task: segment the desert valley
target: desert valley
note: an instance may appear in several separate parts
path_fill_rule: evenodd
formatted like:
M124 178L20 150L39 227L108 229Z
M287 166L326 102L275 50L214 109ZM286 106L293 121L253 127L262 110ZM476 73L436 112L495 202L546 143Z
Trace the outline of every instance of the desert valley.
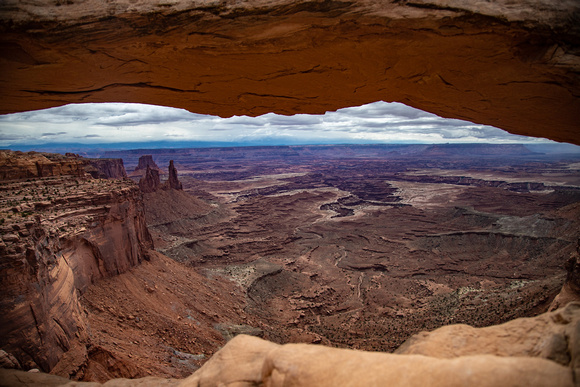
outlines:
M454 323L482 327L538 315L576 298L574 276L580 230L580 156L535 152L522 145L442 145L346 145L135 150L107 152L100 158L2 151L2 313L5 319L0 336L5 362L24 369L36 368L72 379L104 382L110 378L186 377L196 370L230 339L239 334L257 336L276 343L306 343L392 353L414 334Z
M580 387L580 153L580 2L543 0L170 0L4 0L0 10L0 386L175 386L300 387L304 386L481 387Z

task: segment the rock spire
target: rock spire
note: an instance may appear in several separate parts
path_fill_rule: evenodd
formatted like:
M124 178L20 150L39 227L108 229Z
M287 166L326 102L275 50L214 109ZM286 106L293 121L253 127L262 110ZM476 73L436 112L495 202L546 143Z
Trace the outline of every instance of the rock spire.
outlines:
M153 169L148 165L146 165L146 171L144 176L139 181L139 187L141 191L145 193L149 193L154 192L158 190L161 184L160 182L159 171L155 169Z
M169 169L169 178L161 185L159 171L149 164L144 164L146 169L145 174L139 181L139 186L142 192L147 193L155 192L160 189L167 190L183 190L182 183L178 180L177 170L172 159L170 160Z
M182 184L179 180L177 174L177 170L174 165L174 161L170 159L169 170L169 176L168 180L164 183L163 189L169 190L167 189L181 190L183 189Z

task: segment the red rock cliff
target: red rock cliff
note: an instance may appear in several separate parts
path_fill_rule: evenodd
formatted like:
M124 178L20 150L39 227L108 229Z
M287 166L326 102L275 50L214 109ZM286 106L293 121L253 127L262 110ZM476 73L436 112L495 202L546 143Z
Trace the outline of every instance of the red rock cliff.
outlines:
M102 178L107 179L111 178L115 179L119 179L127 177L127 174L122 159L86 159L88 164L85 169L92 177L97 178Z
M578 127L580 107L579 2L544 0L441 0L345 1L245 0L221 2L194 0L120 0L105 2L98 0L9 0L0 2L0 111L4 113L43 108L77 102L137 102L179 107L194 112L224 116L241 115L315 113L382 100L400 102L446 117L459 118L500 127L513 133L538 136L580 144Z
M82 176L85 172L83 168L85 163L82 159L56 154L32 152L25 153L17 151L4 150L0 150L0 181L7 180L13 180L40 177L46 177L67 175Z
M125 272L147 258L147 251L154 246L145 223L141 193L136 185L131 181L60 178L51 178L6 184L2 186L1 214L0 269L0 312L4 319L0 327L0 348L15 356L24 368L39 368L48 372L75 342L85 343L87 336L87 327L84 319L85 313L78 299L87 287L96 280Z

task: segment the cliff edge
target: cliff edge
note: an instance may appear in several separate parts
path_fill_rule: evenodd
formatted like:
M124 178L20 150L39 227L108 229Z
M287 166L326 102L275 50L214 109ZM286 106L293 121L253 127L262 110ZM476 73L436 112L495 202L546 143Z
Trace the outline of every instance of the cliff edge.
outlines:
M85 343L87 338L86 312L79 302L79 298L91 284L98 280L123 273L148 258L148 250L154 247L146 226L141 193L132 181L82 178L74 175L42 178L6 182L1 185L0 214L0 285L2 289L0 296L0 312L4 319L0 327L0 348L17 357L23 368L37 368L47 371L53 368L65 352L69 351L77 343Z

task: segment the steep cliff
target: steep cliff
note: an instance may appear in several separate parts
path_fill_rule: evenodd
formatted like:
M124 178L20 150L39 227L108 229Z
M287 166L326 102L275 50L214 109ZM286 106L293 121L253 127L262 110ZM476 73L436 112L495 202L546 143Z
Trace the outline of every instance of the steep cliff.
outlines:
M87 173L96 179L121 179L127 177L123 162L120 158L114 159L86 158L70 153L64 155L52 153L41 153L32 151L25 153L18 151L4 150L0 150L0 181L61 176L71 176L82 177Z
M140 190L131 181L86 179L61 177L37 179L3 184L0 205L1 225L0 260L0 285L3 290L0 296L0 312L4 319L0 327L0 347L17 358L23 368L39 368L47 372L55 366L63 354L75 346L87 343L86 312L79 302L79 297L94 281L123 273L148 258L148 250L153 247L151 238L146 227Z
M139 187L143 193L149 193L154 192L158 190L161 184L160 182L159 171L155 169L153 169L147 164L145 175L139 181Z
M152 169L159 170L159 168L153 159L152 155L144 155L139 157L138 164L136 168L135 167L135 171L143 170L147 169L148 166Z
M25 153L16 151L4 150L0 150L0 181L44 177L61 176L65 175L82 176L85 172L83 167L85 164L84 160L75 157L65 156L58 154L31 152Z
M163 188L164 189L182 190L183 189L182 184L178 179L177 170L172 159L170 161L168 169L169 175L168 180L164 183Z
M102 179L119 179L126 178L127 174L123 164L123 159L96 159L92 158L90 159L85 159L87 163L85 167L86 172L90 174L93 178Z
M579 9L578 1L524 0L494 0L335 1L249 0L223 2L191 1L145 1L53 0L11 0L0 3L0 104L2 113L44 108L75 102L140 102L184 108L194 112L224 116L241 115L316 113L382 100L397 101L446 117L459 118L500 127L514 133L580 143L578 125L580 108Z

